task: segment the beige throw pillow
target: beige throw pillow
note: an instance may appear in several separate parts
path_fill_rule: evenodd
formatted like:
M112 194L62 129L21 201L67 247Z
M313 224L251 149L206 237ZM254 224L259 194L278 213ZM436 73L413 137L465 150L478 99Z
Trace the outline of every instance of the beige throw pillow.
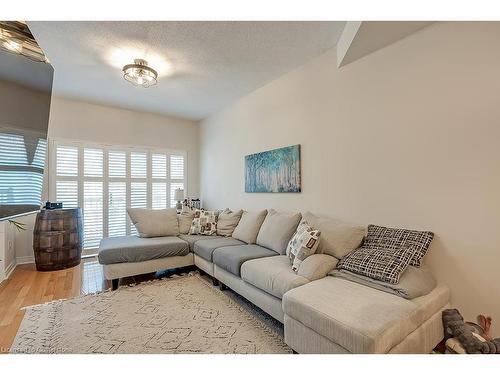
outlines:
M179 235L179 226L177 218L177 213L175 208L157 210L153 209L135 208L128 208L127 212L132 222L135 226L140 236L145 238L152 237L175 236Z
M217 213L213 211L195 210L194 215L189 232L189 234L194 235L215 235L217 228Z
M321 235L320 242L318 246L317 253L324 253L340 259L352 251L358 248L361 244L365 235L366 231L365 227L361 226L356 226L339 220L326 217L320 217L309 212L303 213L303 221L308 223L312 227L321 231Z
M257 235L256 243L259 245L275 251L281 254L285 254L287 245L296 230L301 218L301 213L293 213L279 212L273 209L269 209L267 215Z
M233 211L227 209L219 213L217 224L217 235L225 236L227 237L232 235L242 216L243 210Z
M191 225L194 218L194 211L188 210L190 211L187 211L183 210L179 215L178 213L179 230L180 234L188 234L190 230Z
M286 253L292 265L292 269L296 272L298 271L300 265L306 258L315 253L319 245L321 232L310 227L308 223L303 222L298 226L297 230L288 244L286 249Z
M238 224L234 230L232 236L234 238L240 240L249 244L253 244L255 243L261 226L267 214L267 210L263 210L256 212L251 212L243 211L241 218Z

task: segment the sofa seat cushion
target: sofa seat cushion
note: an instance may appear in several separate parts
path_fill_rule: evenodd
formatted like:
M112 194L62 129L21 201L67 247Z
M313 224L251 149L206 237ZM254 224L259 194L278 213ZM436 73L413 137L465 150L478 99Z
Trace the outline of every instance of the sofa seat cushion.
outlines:
M246 261L241 267L241 278L245 281L262 290L276 297L281 299L286 292L292 289L310 282L307 278L299 275L291 269L289 260L286 255L275 256Z
M141 238L136 236L117 237L105 238L101 240L98 255L98 259L101 264L110 264L119 263L140 262L174 256L181 256L189 254L189 245L184 241L175 236L167 237Z
M314 281L286 293L283 298L283 308L286 315L296 320L352 353L385 353L398 344L407 336L448 303L449 297L449 289L444 286L438 286L427 295L409 300L356 283L342 279L330 276Z
M194 252L194 245L197 241L202 240L210 240L214 239L223 238L220 236L216 236L198 235L182 234L178 236L178 237L188 243L190 251Z
M249 260L279 255L273 251L257 245L237 245L235 246L229 246L218 248L214 251L212 256L213 262L219 267L237 276L240 276L240 268L243 263Z
M222 237L224 238L205 239L199 240L195 242L194 247L194 253L206 260L212 262L212 256L214 251L218 248L227 246L244 245L245 243L236 239L229 237Z

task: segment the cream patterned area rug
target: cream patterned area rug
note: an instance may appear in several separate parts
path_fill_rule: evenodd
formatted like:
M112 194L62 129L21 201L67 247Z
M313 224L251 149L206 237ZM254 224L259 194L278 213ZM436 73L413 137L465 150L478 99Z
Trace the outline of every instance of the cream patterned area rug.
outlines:
M186 276L176 276L93 295L86 295L72 299L56 301L27 308L22 322L11 349L15 353L222 353L291 353L291 349L284 343L282 337L225 294L211 285L198 274L194 273Z

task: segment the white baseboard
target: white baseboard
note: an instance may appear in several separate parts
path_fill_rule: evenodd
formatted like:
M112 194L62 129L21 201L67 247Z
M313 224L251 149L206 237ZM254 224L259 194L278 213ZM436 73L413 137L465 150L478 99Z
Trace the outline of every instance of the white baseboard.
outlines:
M17 265L35 263L34 256L23 256L21 257L17 257L15 262Z
M5 272L4 279L8 279L16 267L16 260L12 261L10 265L5 269Z

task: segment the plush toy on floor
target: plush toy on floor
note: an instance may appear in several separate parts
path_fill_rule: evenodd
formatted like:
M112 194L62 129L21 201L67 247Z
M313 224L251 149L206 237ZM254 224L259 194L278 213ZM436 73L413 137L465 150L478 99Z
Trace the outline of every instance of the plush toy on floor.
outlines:
M465 322L463 318L457 309L448 309L443 311L442 317L447 351L453 353L466 354L500 354L500 338L492 339L490 335L491 317L487 317L480 315L477 317L478 323Z

